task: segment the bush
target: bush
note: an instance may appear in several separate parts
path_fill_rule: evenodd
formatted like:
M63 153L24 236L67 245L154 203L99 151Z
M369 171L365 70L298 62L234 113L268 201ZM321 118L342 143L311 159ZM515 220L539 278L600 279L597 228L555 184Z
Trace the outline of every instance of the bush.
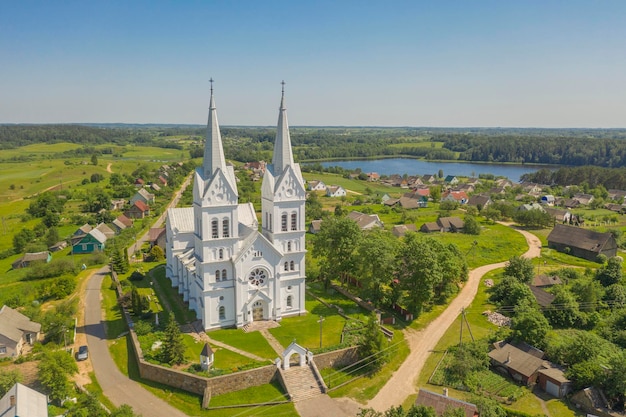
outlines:
M137 270L130 275L129 280L132 281L142 281L145 277L146 276Z
M140 321L142 320L135 322L134 327L135 333L139 336L143 336L149 334L153 331L153 327L151 323L146 321Z
M48 263L42 262L36 262L29 268L26 279L39 279L57 277L66 274L76 275L77 270L72 259L55 259Z

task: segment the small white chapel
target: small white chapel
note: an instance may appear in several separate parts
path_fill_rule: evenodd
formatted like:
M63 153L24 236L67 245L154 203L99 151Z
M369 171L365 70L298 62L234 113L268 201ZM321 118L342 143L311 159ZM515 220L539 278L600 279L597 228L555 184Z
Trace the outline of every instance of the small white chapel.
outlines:
M299 164L294 163L287 118L283 84L272 164L267 167L262 183L261 228L252 203L239 204L236 178L233 167L225 162L211 79L211 91L206 139L203 162L193 175L193 207L168 209L166 224L166 275L201 321L205 330L229 327L242 327L255 321L268 320L280 321L282 317L305 314L305 188Z

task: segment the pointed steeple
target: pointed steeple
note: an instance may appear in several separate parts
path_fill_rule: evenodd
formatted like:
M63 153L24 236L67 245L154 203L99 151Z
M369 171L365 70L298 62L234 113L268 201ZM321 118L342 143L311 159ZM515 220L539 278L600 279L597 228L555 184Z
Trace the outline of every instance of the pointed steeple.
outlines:
M224 172L226 166L222 144L220 131L217 116L213 93L213 78L210 79L211 86L211 90L206 139L203 164L205 178L208 178L213 175L217 168L220 168Z
M282 80L282 94L278 122L277 131L272 162L275 176L279 176L289 165L293 166L294 164L286 111L284 93L284 88L285 82Z

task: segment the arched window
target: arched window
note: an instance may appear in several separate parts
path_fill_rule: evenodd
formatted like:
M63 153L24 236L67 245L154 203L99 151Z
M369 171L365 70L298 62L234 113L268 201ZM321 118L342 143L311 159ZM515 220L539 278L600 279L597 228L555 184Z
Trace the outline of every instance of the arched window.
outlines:
M216 281L220 281L221 277L220 276L220 272L221 271L217 270L215 272Z
M296 213L292 213L291 216L291 230L293 231L298 230L297 227L297 215Z
M218 252L218 257L219 259L223 259L224 254L224 250L223 249L219 249Z
M222 237L228 237L230 236L229 229L229 221L227 218L222 220Z
M287 271L289 270L289 266L288 262L285 262L284 265L284 270Z
M224 306L220 306L219 309L219 318L220 320L224 320L225 318L225 308Z
M218 232L218 220L214 219L211 223L211 234L212 238L217 238L219 237Z
M288 243L287 241L287 250L288 252L292 251L292 244L290 240Z
M281 231L287 231L287 224L288 218L287 214L282 214L281 219Z
M292 297L293 296L289 295L286 300L287 309L288 308L292 308L293 306Z
M295 270L295 266L294 261L291 261L290 264L290 270L293 271Z
M222 280L226 280L227 278L227 271L228 270L224 269L222 271Z

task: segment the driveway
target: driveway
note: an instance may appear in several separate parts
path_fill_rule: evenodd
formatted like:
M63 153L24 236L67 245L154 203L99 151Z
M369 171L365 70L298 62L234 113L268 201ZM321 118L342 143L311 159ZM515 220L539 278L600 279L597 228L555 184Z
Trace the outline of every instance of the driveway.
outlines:
M90 358L97 380L101 387L105 396L118 407L123 404L128 404L138 413L146 417L185 417L186 415L151 393L119 371L110 354L108 347L102 314L100 290L103 278L109 273L108 265L92 275L87 284L85 299L85 314L83 331L86 335L90 353Z

